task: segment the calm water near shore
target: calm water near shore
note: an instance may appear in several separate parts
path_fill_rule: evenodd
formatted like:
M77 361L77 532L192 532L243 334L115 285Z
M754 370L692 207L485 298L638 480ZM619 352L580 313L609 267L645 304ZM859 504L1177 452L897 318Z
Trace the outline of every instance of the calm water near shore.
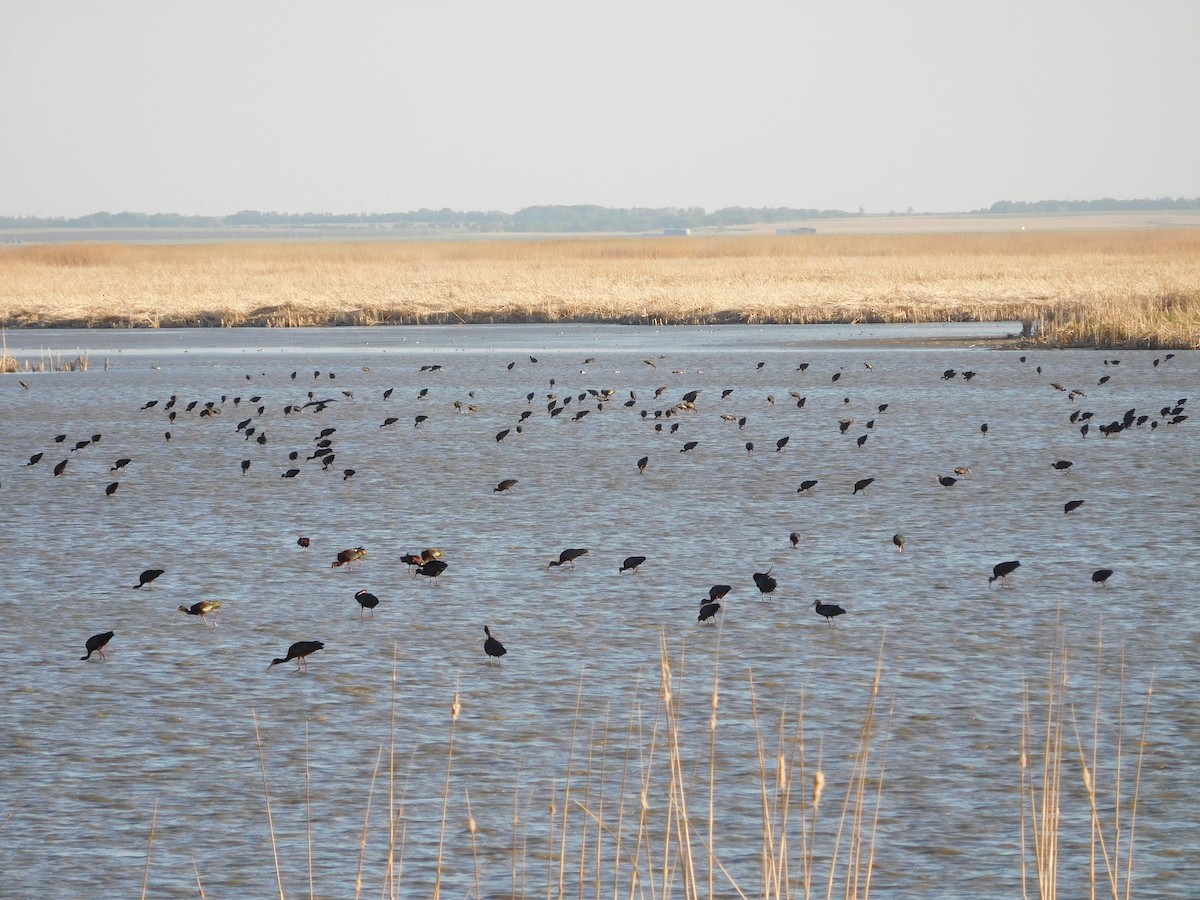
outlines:
M1200 643L1197 419L1170 425L1161 410L1200 403L1200 353L996 350L1015 325L650 328L599 326L493 326L274 330L8 331L10 356L88 353L90 372L0 375L0 633L0 865L3 896L128 896L140 893L153 817L149 895L211 897L277 894L254 722L258 718L286 893L308 893L310 830L317 896L352 895L365 821L364 894L380 895L388 840L388 761L376 762L395 734L396 798L404 831L400 894L428 897L435 877L455 691L463 709L454 730L443 869L446 896L471 896L478 870L485 895L544 894L559 851L550 808L569 776L579 792L604 769L607 811L625 800L630 828L658 704L660 634L672 658L697 825L706 828L711 681L720 668L715 850L745 892L759 894L762 804L750 680L769 761L803 705L805 755L828 779L816 868L825 871L877 660L883 657L882 710L892 709L871 887L885 897L1016 896L1021 892L1021 743L1024 693L1045 696L1051 653L1062 635L1079 732L1089 747L1099 704L1099 785L1110 807L1119 737L1124 829L1147 689L1154 680L1133 850L1134 895L1192 897L1200 878L1195 809L1200 792ZM1089 818L1071 726L1064 780L1060 889L1079 897L1088 879ZM450 568L435 584L411 575L400 554L438 546ZM306 673L267 663L305 638L325 641ZM717 627L696 623L699 600L717 583L733 585ZM207 597L223 601L218 628L174 611ZM111 630L106 662L80 661L88 635ZM1097 430L1132 409L1150 419L1108 438ZM499 666L483 656L484 624L509 648ZM369 555L351 569L329 567L338 550L363 545ZM332 427L333 464L311 458L320 430ZM1020 559L1011 585L988 584L993 565ZM830 628L810 606L816 598L847 610ZM751 574L770 570L780 588L764 603ZM584 893L612 895L611 873L586 876ZM589 548L573 568L546 568L567 547ZM377 593L380 608L360 621L356 590ZM698 388L697 410L655 418ZM1074 410L1095 412L1086 438L1068 418ZM130 589L147 568L166 570L150 588ZM572 401L557 418L547 412L548 393ZM622 559L645 554L640 571L617 573ZM958 466L971 470L950 488L937 483ZM1089 578L1101 566L1115 571L1104 587ZM585 828L574 809L569 846ZM602 410L589 390L615 392Z

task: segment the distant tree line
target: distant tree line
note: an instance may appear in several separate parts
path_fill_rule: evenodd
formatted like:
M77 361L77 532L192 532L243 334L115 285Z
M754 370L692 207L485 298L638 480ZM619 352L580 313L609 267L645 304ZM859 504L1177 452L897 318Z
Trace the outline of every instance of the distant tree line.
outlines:
M1175 198L1165 197L1156 199L1139 199L1121 200L1110 198L1088 200L997 201L985 210L973 211L980 213L1005 214L1043 214L1081 212L1146 211L1173 210L1200 210L1200 198Z
M75 218L0 217L0 229L69 228L169 228L366 226L408 229L454 229L478 232L639 232L711 226L725 227L852 215L840 210L728 207L708 214L703 208L610 208L593 205L530 206L514 213L423 209L402 213L369 213L341 214L310 212L299 214L246 210L220 217L186 215L171 213L99 212Z

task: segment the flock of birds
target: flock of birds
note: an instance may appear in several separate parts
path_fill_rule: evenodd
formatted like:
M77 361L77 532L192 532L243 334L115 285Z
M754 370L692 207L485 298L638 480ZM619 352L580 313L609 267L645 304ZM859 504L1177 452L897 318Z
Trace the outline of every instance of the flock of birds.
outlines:
M183 401L178 395L150 400L140 406L141 413L165 415L168 428L162 438L169 443L182 415L215 421L232 411L250 412L233 424L232 434L266 447L271 416L261 394L244 397L226 394L217 399ZM553 420L567 411L576 423L613 405L633 410L643 403L632 389L625 400L609 387L562 394L555 378L550 378L545 400L546 414ZM660 434L675 434L686 416L702 414L699 388L687 391L677 398L664 397L669 388L659 387L652 394L659 408L644 407L636 414ZM1097 429L1104 438L1113 438L1126 429L1182 425L1188 418L1185 397L1163 405L1155 415L1132 409ZM337 457L337 426L321 427L309 448L291 450L282 479L297 479L306 464L314 462L329 471ZM306 417L339 408L337 404L355 399L353 390L319 390L307 390L305 400L282 406L282 416ZM442 549L429 548L399 557L415 574L434 582L450 568ZM284 656L273 658L268 668L295 661L297 671L308 670L308 658L325 647L323 640L293 641ZM716 584L700 602L698 623L717 622L732 585ZM208 599L178 606L177 611L216 627L222 601ZM517 421L493 434L497 444L522 433L531 419L536 392L530 391ZM1095 414L1074 405L1088 395L1078 387L1067 394L1073 407L1068 420L1087 438ZM101 433L74 442L65 458L53 465L53 478L66 474L72 455L102 442ZM86 638L84 661L96 655L101 662L115 631L108 630ZM366 547L356 546L337 551L330 568L352 567L367 557ZM831 626L848 611L841 605L816 599L809 606ZM508 651L485 624L483 650L488 662L498 662ZM769 599L779 585L770 570L751 574L761 599ZM987 585L998 581L1007 586L1021 561L1008 559L995 565ZM589 550L576 547L564 549L546 568L573 567ZM363 588L355 594L360 619L380 606L379 596ZM855 443L861 449L890 404L878 404ZM936 475L936 483L949 490L972 474L969 466L957 466L953 475ZM472 390L465 399L453 400L454 412L469 415L479 411L480 403ZM133 589L149 588L165 571L157 567L142 571ZM617 573L637 572L648 557L638 554L624 558ZM508 494L518 486L518 478L504 478L493 487L493 493ZM976 379L977 372L946 369L940 379ZM864 494L876 479L872 476L858 479L852 485L851 495ZM1110 567L1094 570L1091 581L1102 586L1115 573ZM818 489L818 478L802 479L795 493L805 495ZM134 460L123 456L116 459L108 472L126 473ZM311 379L318 386L337 378L335 373L314 370ZM723 412L720 418L743 429L748 417ZM631 467L638 476L646 472L652 459L644 454ZM431 424L429 412L413 415L413 428L428 428ZM805 409L808 397L798 389L789 394L797 409ZM1073 461L1059 458L1048 466L1064 474L1073 467ZM40 466L49 450L42 450L29 455L26 467ZM392 428L401 422L400 416L384 416L378 429ZM1084 506L1085 499L1072 499L1063 506L1068 515ZM858 422L847 415L837 421L842 435ZM906 536L898 533L891 538L897 553L905 552ZM774 441L774 453L782 452L791 439L787 434ZM677 452L694 452L701 442L687 439ZM112 499L122 483L114 480L103 489L106 496ZM247 458L240 462L241 475L250 473L255 460ZM419 389L417 402L431 402L430 388ZM442 365L425 365L419 371L424 374L442 371ZM342 467L342 481L354 477L356 468ZM799 545L802 536L793 531L788 538L793 549ZM302 535L296 542L302 549L311 547L311 539ZM379 399L389 402L396 388L387 388ZM68 443L66 433L52 438L57 446ZM1169 353L1153 362L1156 368L1175 356ZM1119 367L1120 359L1104 359L1104 366ZM1065 384L1050 382L1050 389L1066 392ZM794 371L805 374L810 364L802 362ZM841 370L832 373L830 384L840 381ZM746 453L754 453L754 442L745 442ZM656 368L658 360L645 359L646 367ZM778 398L768 394L765 401L773 406ZM723 390L720 400L726 400L734 390ZM1106 373L1100 380L1101 387L1112 379ZM986 436L989 427L985 422L978 430ZM289 381L296 382L300 372L292 372Z

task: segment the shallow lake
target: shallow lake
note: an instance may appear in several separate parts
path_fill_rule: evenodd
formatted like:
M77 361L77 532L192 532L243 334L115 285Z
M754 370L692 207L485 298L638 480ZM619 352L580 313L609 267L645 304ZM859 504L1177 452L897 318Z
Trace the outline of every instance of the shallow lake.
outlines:
M1133 894L1187 898L1200 882L1200 710L1199 499L1200 449L1195 420L1170 422L1200 383L1200 353L992 350L1015 326L630 328L599 326L497 326L352 329L8 332L8 352L19 359L87 353L89 371L0 375L0 630L0 858L5 896L108 896L153 895L276 895L276 855L286 894L350 897L360 875L366 895L431 896L439 865L446 896L583 895L659 896L687 885L676 811L686 800L698 894L707 894L710 784L716 896L763 894L764 778L774 817L777 755L795 772L786 853L794 896L807 857L820 895L832 869L839 893L852 852L849 821L837 840L878 663L882 666L866 765L863 833L874 854L871 887L885 897L1016 896L1034 875L1030 806L1020 787L1027 695L1031 703L1031 769L1040 784L1052 658L1066 649L1059 887L1080 897L1090 880L1091 828L1078 746L1091 763L1106 848L1124 874L1133 827ZM449 568L436 580L414 575L400 556L436 546ZM304 671L270 662L298 640L324 641ZM714 623L697 623L700 602L717 583L732 586ZM217 628L175 611L202 599L221 600ZM81 661L87 636L109 631L106 660ZM509 651L497 664L483 653L485 624ZM672 673L670 719L663 707L661 647ZM826 781L817 816L807 803L816 769ZM1021 560L1012 578L989 583L994 564ZM365 559L333 568L337 552L362 545ZM564 548L588 549L573 565L549 567ZM377 594L380 606L361 617L356 590ZM769 572L779 586L764 599L751 576ZM829 624L812 607L816 600L846 609ZM1105 437L1099 430L1133 410L1132 426ZM721 679L715 739L710 729L714 673ZM132 589L149 568L165 570L150 586ZM314 454L326 428L332 463ZM617 571L634 554L647 557L637 571ZM695 409L676 409L696 389Z

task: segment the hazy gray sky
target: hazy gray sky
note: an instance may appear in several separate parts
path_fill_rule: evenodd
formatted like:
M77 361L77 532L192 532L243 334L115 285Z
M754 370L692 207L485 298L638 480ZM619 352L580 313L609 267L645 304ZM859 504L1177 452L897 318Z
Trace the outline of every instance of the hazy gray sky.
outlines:
M1000 199L1200 196L1200 0L925 0L746 2L640 0L633 2L394 0L379 2L93 0L0 0L0 215L73 216L98 210L224 214L241 210L376 212L439 208L515 211L528 205L592 203L608 206L765 206L934 211L978 209Z

